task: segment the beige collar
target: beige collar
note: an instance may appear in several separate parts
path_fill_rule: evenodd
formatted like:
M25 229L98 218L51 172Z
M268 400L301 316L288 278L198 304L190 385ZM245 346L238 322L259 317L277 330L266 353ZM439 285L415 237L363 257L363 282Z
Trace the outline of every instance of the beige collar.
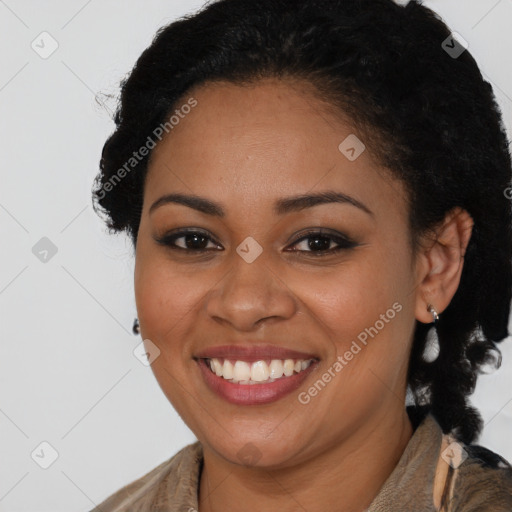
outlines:
M441 502L447 500L445 489L451 490L453 486L452 470L440 453L452 443L452 437L443 435L440 427L433 416L429 414L415 430L396 466L369 507L366 512L385 512L401 510L410 510L430 512L443 512L448 509L441 508ZM92 512L197 512L199 482L203 460L202 446L197 442L185 447L170 459L164 462L147 474L109 498Z

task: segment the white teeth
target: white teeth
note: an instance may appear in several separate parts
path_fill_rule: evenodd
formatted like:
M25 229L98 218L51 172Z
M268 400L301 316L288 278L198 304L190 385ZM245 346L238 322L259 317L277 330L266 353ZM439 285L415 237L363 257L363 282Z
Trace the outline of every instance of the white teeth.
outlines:
M227 359L225 359L224 362L222 372L223 379L224 378L228 380L233 378L233 373L234 375L233 368L233 364Z
M274 379L276 379L282 377L284 373L284 370L282 361L274 359L275 360L272 360L269 367L270 373L270 377Z
M227 359L223 361L216 358L206 360L212 372L230 382L242 384L251 385L264 382L269 383L274 381L283 377L289 377L308 368L313 361L312 359L306 360L298 360L288 359L284 360L276 359L272 359L269 365L266 361L261 360L251 363L239 360L233 362Z
M222 376L223 374L223 366L219 361L218 359L213 359L214 370L213 368L213 370L217 376Z
M249 380L251 375L251 369L248 363L244 361L236 361L233 370L233 379L237 381L242 381Z
M284 361L284 375L286 376L290 376L293 374L294 370L294 362L292 359L288 359Z
M270 372L267 363L264 361L257 361L252 364L251 371L251 380L256 382L260 382L268 380Z

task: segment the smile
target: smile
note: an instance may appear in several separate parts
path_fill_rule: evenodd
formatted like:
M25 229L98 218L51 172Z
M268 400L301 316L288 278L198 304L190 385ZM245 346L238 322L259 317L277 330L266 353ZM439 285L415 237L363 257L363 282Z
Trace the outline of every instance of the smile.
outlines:
M225 358L208 358L204 360L213 374L233 384L250 385L254 385L264 383L272 383L279 379L287 378L304 371L313 363L314 359L281 359L261 360L253 362L248 362L241 360L232 360Z
M217 396L232 404L250 406L268 404L275 402L296 391L302 384L311 372L317 368L319 363L318 359L275 359L267 360L261 359L250 362L237 359L207 358L195 359L207 388Z

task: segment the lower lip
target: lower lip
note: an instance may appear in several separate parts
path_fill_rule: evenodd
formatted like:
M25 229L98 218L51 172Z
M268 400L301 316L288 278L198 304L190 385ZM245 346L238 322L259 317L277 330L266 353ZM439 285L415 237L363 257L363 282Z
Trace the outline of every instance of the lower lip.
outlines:
M269 383L251 384L238 384L232 383L213 373L207 365L205 359L199 359L197 362L199 366L206 384L218 395L231 403L239 405L254 405L270 403L278 400L297 389L303 382L317 364L316 362L311 363L309 367L302 371L291 376L281 378Z

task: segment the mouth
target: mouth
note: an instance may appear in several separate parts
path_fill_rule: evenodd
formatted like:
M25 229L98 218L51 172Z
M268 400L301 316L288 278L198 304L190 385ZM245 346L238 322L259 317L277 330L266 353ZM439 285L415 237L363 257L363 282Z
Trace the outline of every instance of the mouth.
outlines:
M312 355L282 349L275 347L220 347L204 352L195 358L207 386L220 397L231 403L239 405L251 405L264 404L276 401L296 390L313 370L318 366L319 359Z
M254 362L249 362L242 360L232 360L225 358L205 358L205 363L215 375L233 384L252 385L275 382L276 380L286 378L304 371L314 362L314 359L278 359L258 360Z

